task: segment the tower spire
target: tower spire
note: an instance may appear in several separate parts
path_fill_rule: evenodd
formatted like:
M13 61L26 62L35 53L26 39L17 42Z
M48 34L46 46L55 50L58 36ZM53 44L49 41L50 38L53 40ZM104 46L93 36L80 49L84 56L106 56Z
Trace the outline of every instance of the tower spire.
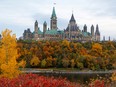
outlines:
M57 30L57 19L55 9L55 7L53 7L51 18L50 26L51 30L53 29Z
M97 23L96 28L95 37L96 41L100 41L100 34L98 25Z
M91 30L91 34L93 38L94 36L94 27L92 23Z
M53 9L52 13L51 18L56 17L55 7L53 7Z
M86 32L87 32L87 28L86 23L83 28L83 31Z
M100 35L98 24L96 26L96 34L99 35Z
M34 31L34 39L37 40L38 36L38 23L36 19L34 27L35 28Z
M76 22L74 17L73 12L70 20L70 22Z

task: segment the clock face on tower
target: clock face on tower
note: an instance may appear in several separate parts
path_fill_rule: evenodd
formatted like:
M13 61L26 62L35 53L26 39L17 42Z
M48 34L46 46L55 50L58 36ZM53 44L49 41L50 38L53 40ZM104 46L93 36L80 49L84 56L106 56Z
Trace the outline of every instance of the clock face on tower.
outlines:
M55 19L55 17L52 18Z

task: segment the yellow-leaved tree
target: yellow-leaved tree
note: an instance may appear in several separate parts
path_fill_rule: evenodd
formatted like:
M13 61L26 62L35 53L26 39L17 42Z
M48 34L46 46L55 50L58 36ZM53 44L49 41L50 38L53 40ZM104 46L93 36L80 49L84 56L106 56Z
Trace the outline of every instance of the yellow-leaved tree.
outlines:
M34 55L30 62L31 65L34 66L35 66L39 65L40 61L38 57Z
M18 56L17 50L16 46L17 47L16 39L16 35L15 34L11 34L12 31L7 29L3 31L2 34L2 38L0 48L0 76L3 77L7 77L12 78L18 76L19 74L20 73L18 64L16 60Z

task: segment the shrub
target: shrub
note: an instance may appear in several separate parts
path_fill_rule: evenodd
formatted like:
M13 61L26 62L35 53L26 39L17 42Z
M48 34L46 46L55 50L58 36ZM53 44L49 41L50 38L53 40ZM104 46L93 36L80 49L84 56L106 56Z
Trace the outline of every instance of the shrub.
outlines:
M5 78L0 78L0 87L80 87L80 85L78 84L72 83L65 79L60 78L56 79L53 77L48 77L40 76L36 74L24 74L20 75L16 78L11 79Z

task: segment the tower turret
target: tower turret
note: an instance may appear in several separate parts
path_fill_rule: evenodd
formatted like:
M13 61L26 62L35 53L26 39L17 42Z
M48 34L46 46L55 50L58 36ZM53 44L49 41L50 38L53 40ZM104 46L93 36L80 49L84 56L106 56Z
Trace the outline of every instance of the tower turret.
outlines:
M34 27L34 39L37 40L38 36L38 23L36 19Z
M91 36L94 37L94 26L92 24L91 29Z
M87 32L87 28L86 23L83 28L84 32Z
M35 21L34 30L36 32L38 32L38 24L37 20Z
M109 42L110 40L110 35L109 37Z
M47 29L47 25L46 20L43 24L43 37L45 37L45 33Z
M95 38L96 41L100 41L100 34L98 24L96 26Z
M79 38L78 32L80 31L79 27L78 27L75 19L73 14L72 14L70 19L69 22L69 23L65 31L65 34L66 38L71 40L74 39L72 40Z
M105 41L105 36L103 36L103 41Z
M51 28L50 26L51 30L53 29L56 29L57 31L57 18L55 10L55 7L53 7L53 9L51 17Z

